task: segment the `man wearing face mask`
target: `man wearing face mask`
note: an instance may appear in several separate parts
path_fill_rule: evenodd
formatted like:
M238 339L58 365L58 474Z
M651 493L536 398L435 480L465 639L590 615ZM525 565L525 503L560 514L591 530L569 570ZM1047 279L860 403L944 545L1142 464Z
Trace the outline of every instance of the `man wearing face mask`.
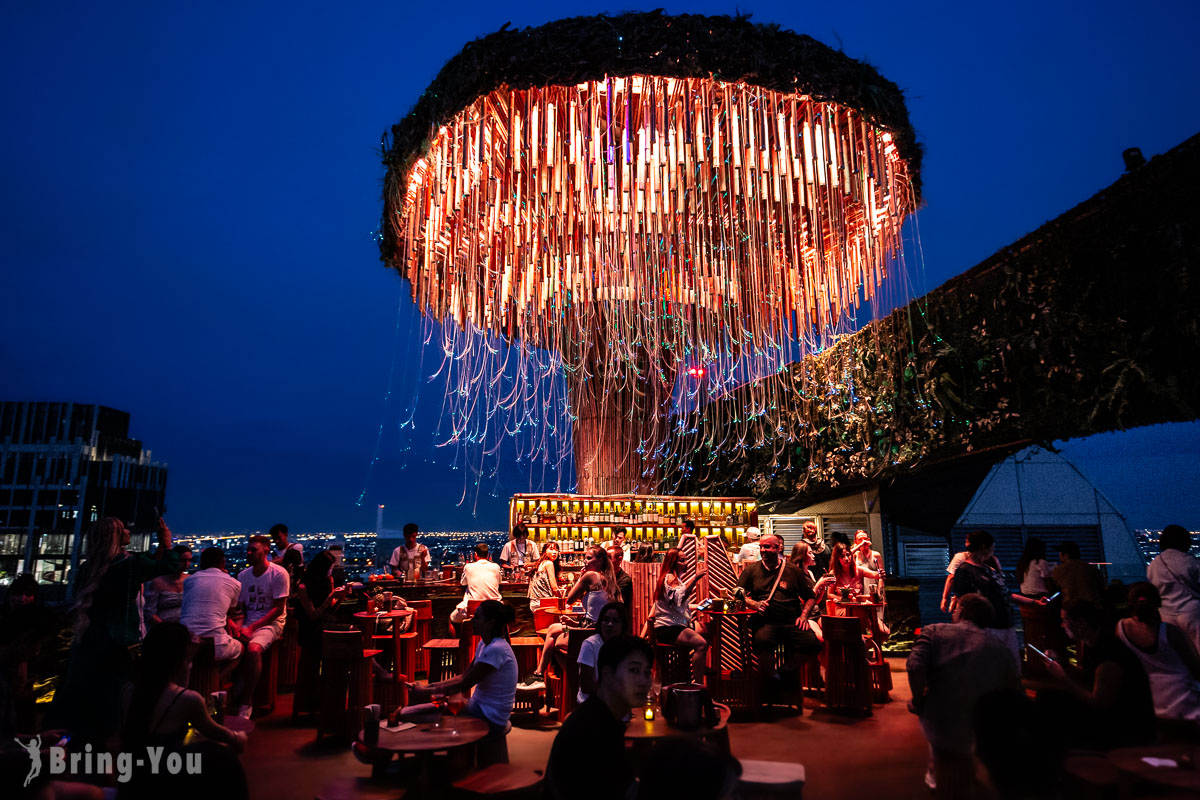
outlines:
M753 645L760 664L772 664L771 656L777 646L783 644L789 664L795 669L794 662L797 656L815 654L821 650L822 644L807 626L802 630L797 624L806 605L814 601L814 596L800 569L782 558L782 539L776 534L766 534L759 540L761 561L748 563L739 578L739 586L746 591L748 609L758 612L750 620L753 633Z

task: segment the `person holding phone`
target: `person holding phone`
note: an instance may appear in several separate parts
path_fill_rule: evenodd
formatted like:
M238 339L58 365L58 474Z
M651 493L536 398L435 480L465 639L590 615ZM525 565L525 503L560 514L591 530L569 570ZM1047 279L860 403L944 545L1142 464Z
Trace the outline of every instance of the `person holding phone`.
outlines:
M1152 743L1156 734L1154 707L1149 679L1143 666L1134 653L1118 639L1101 609L1086 602L1067 601L1060 612L1064 631L1080 648L1080 666L1077 670L1062 663L1056 653L1048 653L1047 672L1058 684L1057 689L1040 693L1037 701L1062 725L1062 737L1067 746L1106 749Z

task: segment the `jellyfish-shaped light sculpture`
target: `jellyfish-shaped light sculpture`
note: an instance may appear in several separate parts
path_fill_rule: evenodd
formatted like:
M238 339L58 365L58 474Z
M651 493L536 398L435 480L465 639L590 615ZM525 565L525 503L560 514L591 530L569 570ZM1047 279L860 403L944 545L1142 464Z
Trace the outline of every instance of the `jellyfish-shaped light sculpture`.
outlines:
M677 378L709 373L716 386L745 355L815 340L875 293L899 251L901 224L917 203L920 153L899 90L870 67L805 36L731 17L673 16L652 13L566 19L536 28L498 32L471 43L446 65L409 114L394 127L387 151L382 247L384 261L407 279L420 310L451 333L442 341L462 420L470 416L511 433L524 424L548 424L547 387L503 384L499 377L519 354L550 354L522 373L526 382L565 376L579 493L610 494L657 490L656 464L668 443ZM483 435L462 427L455 437Z

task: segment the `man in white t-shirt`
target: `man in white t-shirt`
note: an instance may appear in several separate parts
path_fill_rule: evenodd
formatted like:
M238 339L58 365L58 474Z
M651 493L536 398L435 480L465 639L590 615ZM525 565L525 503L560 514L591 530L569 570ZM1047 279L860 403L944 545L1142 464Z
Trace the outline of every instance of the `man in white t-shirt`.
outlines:
M394 549L389 560L389 569L393 577L402 578L410 567L418 566L422 572L427 571L430 565L431 560L429 551L427 547L417 542L419 530L417 523L407 523L403 529L404 539L404 544Z
M290 576L281 566L268 561L269 538L262 536L252 536L249 541L247 552L248 567L239 574L238 579L241 583L240 601L245 612L243 623L236 631L237 638L245 643L245 651L238 680L235 684L234 693L240 700L238 715L249 719L252 709L252 700L255 687L261 673L263 653L281 637L286 617L286 604L290 587Z
M236 609L241 591L241 582L226 573L226 561L224 551L218 547L208 547L200 554L199 570L185 580L180 620L196 640L211 638L214 644L214 657L217 662L227 662L239 658L243 651L242 643L232 637L228 631L230 614Z
M475 561L463 567L461 584L467 588L463 599L450 615L450 622L456 625L468 617L468 605L469 601L501 600L502 596L500 592L501 570L499 566L489 560L489 549L487 543L479 542L475 548Z
M757 561L761 559L760 549L758 541L760 537L761 533L759 528L752 526L746 530L745 537L745 542L734 556L732 561L739 563Z

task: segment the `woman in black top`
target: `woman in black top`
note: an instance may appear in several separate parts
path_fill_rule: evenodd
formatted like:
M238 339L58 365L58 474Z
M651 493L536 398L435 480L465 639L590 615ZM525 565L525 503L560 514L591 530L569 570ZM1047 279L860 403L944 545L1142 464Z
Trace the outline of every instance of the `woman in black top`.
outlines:
M1147 744L1155 739L1156 721L1149 679L1138 657L1114 636L1114 628L1105 620L1103 611L1083 601L1072 601L1065 604L1061 612L1063 627L1069 637L1081 646L1080 669L1069 675L1056 654L1047 665L1047 672L1058 681L1061 693L1048 692L1038 696L1039 701L1061 725L1064 738L1068 746L1106 749Z
M1005 642L1015 659L1020 662L1020 650L1013 624L1012 603L1027 604L1045 604L1044 600L1038 601L1008 592L1004 573L994 565L994 538L986 531L978 530L968 533L966 546L967 558L952 575L951 591L957 598L972 593L979 593L989 601L993 610L993 620L988 632Z

